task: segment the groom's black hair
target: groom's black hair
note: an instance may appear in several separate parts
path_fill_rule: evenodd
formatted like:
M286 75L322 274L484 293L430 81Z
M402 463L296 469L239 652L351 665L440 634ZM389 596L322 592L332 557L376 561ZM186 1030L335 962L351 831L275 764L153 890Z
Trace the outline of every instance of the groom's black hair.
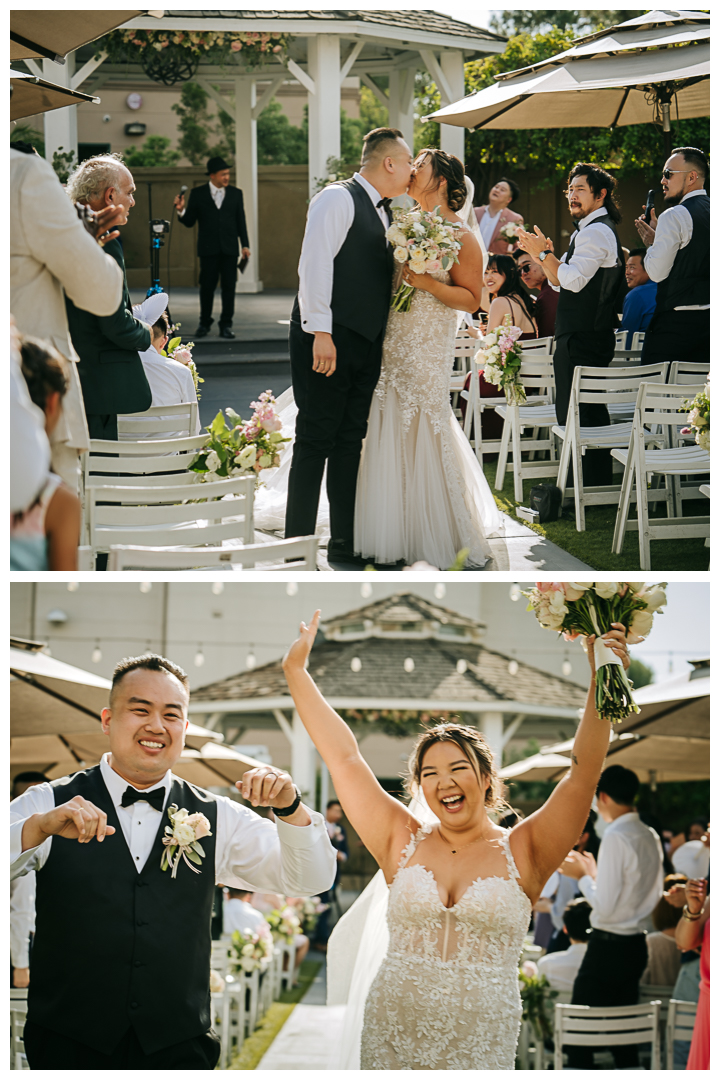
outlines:
M116 687L125 675L136 669L145 669L153 671L165 671L175 676L189 694L189 679L185 671L177 664L158 654L149 653L138 657L126 657L117 664L113 672L110 699L111 703Z
M395 142L404 138L403 134L399 129L387 127L380 127L372 130L365 135L363 139L363 147L361 161L361 165L365 165L370 159L382 149L382 144L386 142Z

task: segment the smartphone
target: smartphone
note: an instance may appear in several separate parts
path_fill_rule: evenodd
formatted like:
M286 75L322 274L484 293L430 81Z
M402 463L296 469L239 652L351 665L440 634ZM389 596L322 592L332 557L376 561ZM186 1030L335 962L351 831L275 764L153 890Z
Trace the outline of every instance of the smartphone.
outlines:
M651 213L654 208L655 189L652 189L648 191L646 198L645 212L642 219L648 224L651 222Z

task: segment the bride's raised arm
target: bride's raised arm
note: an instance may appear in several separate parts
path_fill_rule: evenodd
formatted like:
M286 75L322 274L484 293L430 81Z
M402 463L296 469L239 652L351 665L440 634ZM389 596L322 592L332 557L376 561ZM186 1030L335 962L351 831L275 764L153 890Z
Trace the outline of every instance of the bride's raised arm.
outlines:
M299 716L330 772L336 793L351 824L387 876L391 876L402 849L409 841L409 826L413 831L419 824L402 804L384 791L360 752L356 738L348 726L323 697L305 667L318 629L320 611L316 611L309 626L301 622L299 638L292 644L283 661L283 669Z
M527 872L520 871L527 883L526 890L534 881L538 894L551 875L560 865L577 842L587 820L609 744L611 723L598 715L595 705L595 685L594 636L587 639L587 654L591 671L591 679L584 712L574 739L571 767L543 806L515 827L516 843ZM613 623L613 629L602 636L603 640L621 659L626 670L631 665L627 650L625 627Z

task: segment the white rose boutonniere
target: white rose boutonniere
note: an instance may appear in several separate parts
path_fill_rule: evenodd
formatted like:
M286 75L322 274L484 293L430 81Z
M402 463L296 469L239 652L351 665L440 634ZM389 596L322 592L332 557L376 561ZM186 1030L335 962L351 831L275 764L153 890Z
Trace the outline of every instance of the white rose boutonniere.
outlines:
M193 872L200 873L196 866L201 866L201 861L205 856L205 852L199 842L201 838L212 835L209 820L201 813L189 814L185 808L179 809L175 803L167 809L172 826L166 826L162 842L165 847L161 862L161 870L172 868L172 878L176 877L179 864L182 858Z

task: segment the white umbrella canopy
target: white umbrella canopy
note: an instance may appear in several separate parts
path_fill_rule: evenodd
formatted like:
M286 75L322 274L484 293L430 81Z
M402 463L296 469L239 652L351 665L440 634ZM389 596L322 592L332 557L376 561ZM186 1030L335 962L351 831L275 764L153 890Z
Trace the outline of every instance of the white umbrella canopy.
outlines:
M652 735L644 738L626 732L610 745L604 767L619 764L636 772L642 782L651 784L675 781L707 780L710 776L710 765L709 740L671 736Z
M560 780L571 765L571 759L557 754L545 754L539 753L500 769L499 776L504 780L532 781L543 780Z
M648 92L659 84L674 83L678 90L673 99L673 112L676 103L680 119L710 115L710 45L705 42L680 47L639 53L571 59L556 66L549 60L538 70L509 74L491 85L422 119L474 129L508 129L622 126L655 121L657 109Z
M121 11L88 8L83 10L68 10L61 8L53 10L38 10L30 8L10 10L10 61L31 58L47 58L61 63L69 52L93 41L130 20L145 13L141 10Z
M250 769L260 767L266 764L241 753L226 745L207 744L199 750L186 749L173 770L179 776L201 787L232 786Z
M710 740L710 676L679 683L675 681L669 684L650 684L634 692L634 697L641 710L639 714L633 714L614 728L619 733L631 731L644 736L651 735L689 737Z

